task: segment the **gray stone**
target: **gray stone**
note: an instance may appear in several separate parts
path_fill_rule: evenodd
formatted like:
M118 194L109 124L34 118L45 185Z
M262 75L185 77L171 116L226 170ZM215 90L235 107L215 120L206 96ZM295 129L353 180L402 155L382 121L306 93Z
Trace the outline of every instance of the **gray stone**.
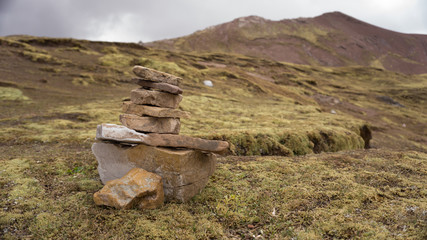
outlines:
M98 170L102 182L105 183L111 180L123 177L130 169L137 167L157 174L162 177L165 196L167 201L176 201L185 202L201 191L214 171L216 164L216 158L214 154L188 149L173 149L153 147L142 144L131 146L124 146L120 144L116 144L103 142L97 142L92 145L92 150L98 162Z

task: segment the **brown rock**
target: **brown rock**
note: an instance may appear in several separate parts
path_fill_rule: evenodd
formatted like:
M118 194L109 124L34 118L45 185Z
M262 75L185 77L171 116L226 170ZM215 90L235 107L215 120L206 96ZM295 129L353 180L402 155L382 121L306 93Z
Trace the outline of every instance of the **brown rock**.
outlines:
M120 209L128 209L136 206L137 208L144 209L153 209L162 206L164 201L164 195L162 179L159 175L152 173L140 168L132 168L128 173L119 179L115 179L107 182L105 186L99 191L94 194L94 200L97 205L102 205L111 206Z
M131 169L136 167L145 169L155 173L162 177L165 196L167 201L176 200L176 201L185 202L201 191L214 171L216 164L216 158L214 154L188 149L173 149L153 147L142 144L131 146L102 142L97 142L92 145L92 150L98 162L98 171L102 182L105 183L113 179L120 178Z
M143 117L135 115L129 114L121 114L120 117L120 122L125 126L134 130L144 132L158 133L162 133L179 134L180 128L180 120L177 118L165 118L147 117Z
M171 84L177 86L179 86L182 80L182 79L176 76L166 73L162 72L152 69L140 66L134 66L133 71L138 77L140 77L145 80L156 82L161 82Z
M182 89L177 86L166 83L159 83L146 80L138 78L134 78L130 81L133 83L140 85L141 87L146 88L154 89L170 93L175 94L181 94L183 93Z
M124 101L123 104L122 109L124 113L137 115L140 116L146 116L144 115L155 117L162 117L183 118L188 118L190 117L190 113L176 109L168 108L164 108L152 106L133 104L133 103L129 101Z
M152 105L161 107L172 108L177 108L182 99L182 95L179 95L162 92L151 90L140 89L142 88L138 89L135 89L131 91L131 99L132 103L137 104Z
M147 134L151 146L179 147L195 149L220 153L228 148L229 146L228 142L224 141L209 140L182 135L160 134L153 133L151 134Z
M149 134L139 133L135 131L124 126L117 125L113 124L102 124L97 127L96 139L131 143L143 143L147 145L153 146L172 147L180 147L200 150L221 153L227 150L229 146L228 142L224 141L208 140L181 135L165 134L154 134L156 133Z

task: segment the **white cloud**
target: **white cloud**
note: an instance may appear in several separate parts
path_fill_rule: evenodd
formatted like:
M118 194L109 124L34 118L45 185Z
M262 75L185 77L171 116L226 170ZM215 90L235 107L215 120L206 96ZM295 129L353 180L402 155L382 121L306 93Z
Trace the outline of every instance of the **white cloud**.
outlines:
M116 41L149 41L186 35L198 30L214 25L226 22L238 17L252 15L258 15L268 19L277 20L300 17L313 17L326 12L340 11L366 22L385 28L406 33L415 32L427 34L427 1L419 0L301 0L203 0L147 0L143 1L131 0L93 0L89 1L81 0L37 0L9 0L6 5L4 0L2 0L0 12L0 35L19 34L26 34L42 36L84 38L93 40Z

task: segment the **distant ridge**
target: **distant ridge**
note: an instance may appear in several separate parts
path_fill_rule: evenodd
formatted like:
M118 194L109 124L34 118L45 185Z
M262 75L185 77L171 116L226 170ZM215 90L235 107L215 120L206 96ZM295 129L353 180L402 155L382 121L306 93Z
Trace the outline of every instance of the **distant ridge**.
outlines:
M229 22L214 26L205 29L183 37L146 43L148 47L187 52L225 52L241 54L300 64L328 66L345 66L358 65L375 67L408 74L414 74L427 73L427 35L401 33L388 30L375 26L339 12L331 12L312 18L302 18L274 21L255 16L241 17Z

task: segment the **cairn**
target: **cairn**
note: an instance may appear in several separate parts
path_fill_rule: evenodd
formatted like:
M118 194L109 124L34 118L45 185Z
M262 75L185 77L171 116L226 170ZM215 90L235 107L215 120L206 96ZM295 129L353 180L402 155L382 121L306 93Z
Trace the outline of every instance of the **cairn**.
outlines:
M124 125L106 124L97 125L96 141L92 146L92 150L98 162L98 170L101 180L105 184L120 182L121 186L132 176L143 176L139 175L126 176L133 168L140 168L160 176L163 183L164 197L166 201L174 201L183 202L187 201L202 190L215 170L216 162L216 157L214 153L224 152L228 147L228 143L223 141L208 140L180 135L180 119L189 117L190 113L177 109L182 99L182 89L179 87L182 79L173 75L136 65L132 70L137 77L130 80L141 87L131 91L130 100L123 103L123 112L120 116L120 122ZM100 205L112 205L105 201L101 201L101 197L105 199L111 199L111 189L115 188L108 185L108 194L96 194L95 202ZM117 192L121 192L120 187L113 195L117 198ZM145 190L144 195L150 197L150 193ZM125 179L120 181L110 181L119 178ZM144 203L135 203L135 205L144 206ZM154 194L160 195L157 189ZM156 204L150 203L150 207Z

